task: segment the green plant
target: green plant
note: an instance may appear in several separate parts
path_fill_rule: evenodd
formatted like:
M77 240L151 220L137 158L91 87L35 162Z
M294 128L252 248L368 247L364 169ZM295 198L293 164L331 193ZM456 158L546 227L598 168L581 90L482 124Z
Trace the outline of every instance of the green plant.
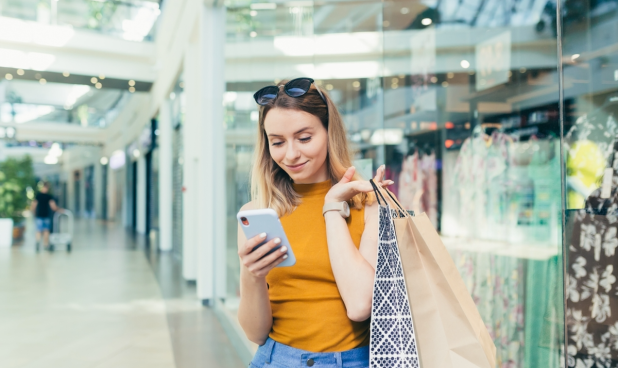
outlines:
M12 218L16 223L23 219L22 213L28 206L30 202L27 193L27 188L35 188L36 182L32 160L30 156L26 156L22 158L9 158L3 162L0 162L0 218Z

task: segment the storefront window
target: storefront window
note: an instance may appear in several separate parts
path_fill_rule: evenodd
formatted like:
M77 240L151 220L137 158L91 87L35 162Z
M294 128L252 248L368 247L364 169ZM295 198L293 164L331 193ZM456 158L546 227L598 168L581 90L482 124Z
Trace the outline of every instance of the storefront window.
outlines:
M565 246L568 250L566 304L568 342L567 347L569 367L618 367L618 291L616 282L618 259L615 252L618 246L616 212L618 205L616 198L618 181L617 139L618 83L618 1L571 2L566 1L562 10L562 54L564 81L564 127L566 210Z

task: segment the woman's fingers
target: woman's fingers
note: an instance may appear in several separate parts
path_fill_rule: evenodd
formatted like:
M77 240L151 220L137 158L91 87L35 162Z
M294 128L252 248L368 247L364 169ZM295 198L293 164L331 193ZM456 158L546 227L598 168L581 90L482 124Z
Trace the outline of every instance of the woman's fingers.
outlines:
M253 272L258 272L262 270L267 269L272 265L276 265L280 263L287 258L287 246L283 246L280 248L275 250L270 254L257 261L249 267L249 270Z
M373 179L375 183L381 182L384 180L385 166L386 165L381 165L377 170L374 179Z
M352 179L355 173L355 168L356 167L352 166L351 167L347 169L339 183L346 184L344 183L349 183Z
M281 241L279 238L275 238L264 244L247 255L244 256L243 260L243 264L246 266L250 265L256 262L266 255L269 252L273 249L280 246Z
M254 248L265 240L267 235L266 233L261 233L261 234L246 240L243 247L238 252L241 257L248 254L252 252Z

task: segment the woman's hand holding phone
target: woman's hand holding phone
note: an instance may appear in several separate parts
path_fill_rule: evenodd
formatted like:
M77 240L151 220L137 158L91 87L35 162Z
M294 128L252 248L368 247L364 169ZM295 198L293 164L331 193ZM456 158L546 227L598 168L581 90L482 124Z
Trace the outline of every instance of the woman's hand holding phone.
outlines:
M246 240L244 244L240 248L238 252L242 264L253 277L258 278L265 278L268 273L274 268L288 258L287 251L287 247L283 246L277 250L266 256L264 256L278 246L281 242L280 238L275 238L260 246L266 237L266 233L262 233L252 238Z

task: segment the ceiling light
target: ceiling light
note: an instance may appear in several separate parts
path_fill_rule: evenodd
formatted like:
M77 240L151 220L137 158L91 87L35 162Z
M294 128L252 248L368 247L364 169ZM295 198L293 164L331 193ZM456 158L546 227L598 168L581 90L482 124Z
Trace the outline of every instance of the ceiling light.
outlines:
M99 74L99 79L102 80L106 79L105 78L105 75L101 74L100 76Z
M251 37L253 38L257 36L257 33L255 31L251 31L253 32L250 32L250 37Z
M251 12L250 10L250 15L253 17L257 16L258 12L254 10L252 10Z
M130 87L129 90L130 93L134 93L136 91L135 88L136 87Z
M254 3L250 5L250 8L253 10L272 10L276 9L277 5L276 3Z
M441 85L444 87L448 87L449 83L447 81L443 81Z
M404 14L405 15L409 13L409 9L406 7L404 7L400 9L401 14Z
M129 86L133 87L134 85L135 87L136 82L133 80L129 80L128 82Z
M96 82L95 88L100 89L102 88L102 85L99 81L97 84Z
M95 84L99 81L98 80L96 77L92 77L90 81L91 81L91 83Z
M464 59L465 60L461 60L460 64L462 68L467 69L471 66L470 65L469 61L468 61Z
M432 19L428 18L423 18L421 22L423 26L428 26L432 24Z
M9 73L8 72L5 76L5 79L10 80L14 79L13 78L13 75Z
M104 166L108 164L109 161L107 157L101 157L100 162L100 164Z
M63 151L59 143L53 143L47 155L47 156L54 157L58 158L58 157L62 156L63 152Z
M71 74L67 71L66 71L62 73L64 77L69 77L70 75Z
M361 84L360 83L359 81L354 81L352 84L354 88L359 88Z
M44 84L43 85L47 83L46 79L42 78L40 79L39 80L40 84Z
M436 76L432 76L430 79L431 82L433 83L437 83L437 79L438 80Z
M58 163L58 159L57 157L49 156L49 155L44 158L44 163L49 165L53 165Z
M23 69L17 69L17 73L18 75L23 76L25 73Z

